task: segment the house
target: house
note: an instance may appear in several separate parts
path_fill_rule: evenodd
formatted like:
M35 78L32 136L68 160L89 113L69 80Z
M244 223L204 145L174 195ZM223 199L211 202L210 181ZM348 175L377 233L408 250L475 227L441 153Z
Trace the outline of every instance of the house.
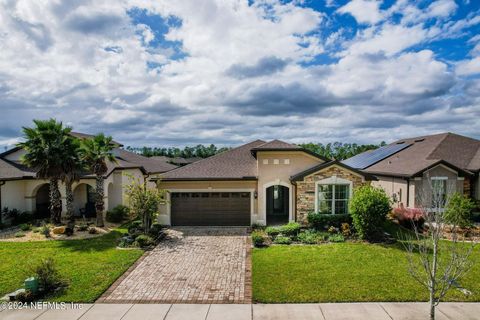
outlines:
M455 192L462 193L474 199L480 200L480 140L467 137L448 132L440 134L402 139L375 150L365 152L343 161L343 164L373 175L378 179L371 184L383 188L396 204L402 204L408 207L418 207L425 204L431 196L431 189L440 190L446 195Z
M169 225L218 226L236 226L256 224L273 224L294 221L305 222L308 213L315 211L334 213L347 213L349 200L354 188L374 180L374 176L351 167L343 163L322 157L296 145L277 140L268 142L257 140L238 147L162 174L156 181L159 188L167 190L168 201L161 208L159 219L160 223Z
M21 163L21 157L26 153L21 147L16 147L0 154L0 208L14 209L31 212L38 218L49 217L49 184L47 180L37 179L35 170L27 167ZM122 149L122 144L114 141L115 147L113 151L116 161L107 163L108 171L105 176L104 186L105 194L105 208L109 210L120 204L126 204L125 185L129 183L130 175L142 180L153 177L165 172L177 168L173 164L145 157ZM73 186L75 215L80 215L95 216L94 201L95 175L86 174L77 182ZM63 206L63 215L66 211L65 202L65 186L60 184ZM86 134L72 132L73 136L82 139L93 137Z

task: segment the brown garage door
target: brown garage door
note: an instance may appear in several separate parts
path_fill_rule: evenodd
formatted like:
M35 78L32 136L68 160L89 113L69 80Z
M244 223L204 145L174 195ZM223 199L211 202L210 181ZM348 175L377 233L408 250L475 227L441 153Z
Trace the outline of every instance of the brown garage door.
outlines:
M171 224L174 226L246 226L250 225L250 193L246 192L193 192L188 193L171 193Z

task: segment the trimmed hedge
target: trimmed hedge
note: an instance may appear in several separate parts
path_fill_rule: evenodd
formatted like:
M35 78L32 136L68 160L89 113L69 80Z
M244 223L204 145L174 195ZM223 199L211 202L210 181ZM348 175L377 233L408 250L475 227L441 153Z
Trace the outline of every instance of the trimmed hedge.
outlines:
M341 227L342 223L346 223L351 224L352 222L352 217L348 214L328 214L314 213L310 213L307 217L308 224L313 228L317 230L325 230L332 226L339 228Z

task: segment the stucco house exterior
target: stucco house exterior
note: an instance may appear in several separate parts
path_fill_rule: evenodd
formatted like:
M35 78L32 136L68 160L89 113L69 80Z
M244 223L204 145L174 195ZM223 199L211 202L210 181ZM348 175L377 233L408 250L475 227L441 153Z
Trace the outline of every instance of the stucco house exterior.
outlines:
M0 154L0 208L16 209L33 213L35 218L49 217L49 184L47 180L37 179L34 170L23 165L20 158L26 153L22 148L17 147ZM176 166L159 160L147 158L137 154L122 149L122 144L114 141L115 147L112 151L117 162L109 162L104 184L105 196L105 207L108 211L120 204L126 204L125 186L130 182L130 176L145 181L162 173L176 168ZM95 185L95 175L88 174L83 176L73 186L75 215L80 217L82 215L95 217L94 200L93 196ZM65 189L64 184L60 184L63 208L63 216L66 212ZM78 133L71 134L81 139L91 137L90 135Z
M459 192L473 199L480 200L480 140L475 139L448 132L444 133L398 140L384 147L357 155L342 162L363 172L374 175L376 179L371 185L383 188L397 205L402 204L406 207L418 207L427 203L433 186L440 188L445 194Z
M305 222L308 212L319 211L333 213L347 213L349 200L355 188L376 178L370 174L363 172L337 161L324 158L296 145L277 140L268 142L256 140L225 152L164 173L156 180L159 188L167 190L168 201L162 206L159 218L160 223L170 225L240 225L285 223L291 221Z

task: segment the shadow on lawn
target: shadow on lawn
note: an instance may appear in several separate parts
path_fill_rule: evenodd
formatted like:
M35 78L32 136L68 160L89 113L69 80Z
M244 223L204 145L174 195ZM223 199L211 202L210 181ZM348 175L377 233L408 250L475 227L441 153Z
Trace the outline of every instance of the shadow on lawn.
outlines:
M66 240L58 241L60 247L76 252L89 252L87 251L95 252L108 250L116 248L117 244L117 241L122 235L121 231L113 230L107 234L96 238L73 240Z

